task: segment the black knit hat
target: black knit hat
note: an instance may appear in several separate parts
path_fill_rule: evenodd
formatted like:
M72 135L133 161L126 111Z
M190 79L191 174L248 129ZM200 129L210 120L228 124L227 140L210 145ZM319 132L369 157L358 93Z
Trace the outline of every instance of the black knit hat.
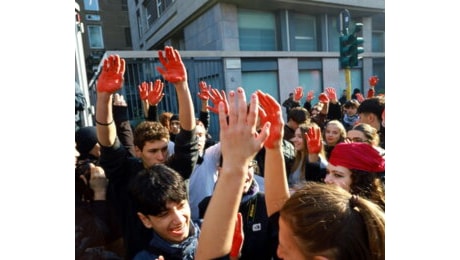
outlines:
M80 154L80 157L85 158L86 158L88 154L97 143L97 138L96 127L94 126L91 126L87 127L83 127L79 129L75 132L75 140L77 145L77 149Z

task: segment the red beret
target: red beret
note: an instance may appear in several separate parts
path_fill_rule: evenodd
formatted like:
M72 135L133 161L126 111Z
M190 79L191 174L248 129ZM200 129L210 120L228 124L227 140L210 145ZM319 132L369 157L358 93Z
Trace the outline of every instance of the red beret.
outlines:
M332 151L331 155L328 162L335 166L342 166L348 169L353 169L365 171L370 172L381 172L385 171L385 159L380 155L378 151L369 144L361 142L356 142L352 143L340 143L335 146Z

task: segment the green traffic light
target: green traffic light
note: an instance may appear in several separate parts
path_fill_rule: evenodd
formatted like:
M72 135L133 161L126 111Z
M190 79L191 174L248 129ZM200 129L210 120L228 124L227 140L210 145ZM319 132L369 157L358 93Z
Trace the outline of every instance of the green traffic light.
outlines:
M355 34L361 32L363 27L363 24L361 23L355 23L354 29L352 33L350 34Z

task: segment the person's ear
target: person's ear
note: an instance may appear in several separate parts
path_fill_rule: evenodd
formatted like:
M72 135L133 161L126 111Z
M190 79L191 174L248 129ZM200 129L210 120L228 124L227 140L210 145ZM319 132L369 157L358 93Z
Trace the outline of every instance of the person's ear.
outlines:
M137 215L142 222L145 227L149 229L152 228L152 224L149 218L143 214L139 212L137 212Z
M371 113L369 113L368 118L369 122L375 123L373 122L377 123L379 122L378 118L375 114Z

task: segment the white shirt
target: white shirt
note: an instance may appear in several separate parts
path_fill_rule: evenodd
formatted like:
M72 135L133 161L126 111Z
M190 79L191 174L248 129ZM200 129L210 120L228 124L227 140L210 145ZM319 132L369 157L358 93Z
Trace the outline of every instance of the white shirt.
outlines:
M199 211L198 204L206 197L212 195L214 188L218 175L218 167L220 159L221 153L221 146L220 142L219 142L207 148L204 154L203 160L201 164L197 164L194 169L190 177L189 182L189 202L191 210L191 216L192 220L199 220Z

